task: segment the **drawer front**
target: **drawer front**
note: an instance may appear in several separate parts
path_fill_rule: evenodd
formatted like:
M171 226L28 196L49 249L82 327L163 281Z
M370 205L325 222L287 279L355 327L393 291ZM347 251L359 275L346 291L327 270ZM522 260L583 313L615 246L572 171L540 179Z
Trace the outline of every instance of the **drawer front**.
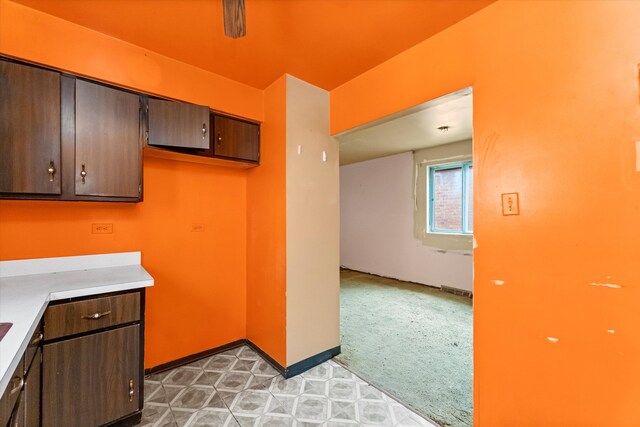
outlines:
M28 371L40 344L43 340L44 336L41 322L36 329L36 330L30 339L25 353L24 372L25 376Z
M19 362L18 366L12 376L7 388L0 399L0 426L6 426L14 410L18 397L21 393L24 382L23 368L24 364L24 357Z
M86 300L51 306L46 310L44 317L45 321L44 336L46 340L67 336L140 320L140 292L135 292L115 296L103 297Z

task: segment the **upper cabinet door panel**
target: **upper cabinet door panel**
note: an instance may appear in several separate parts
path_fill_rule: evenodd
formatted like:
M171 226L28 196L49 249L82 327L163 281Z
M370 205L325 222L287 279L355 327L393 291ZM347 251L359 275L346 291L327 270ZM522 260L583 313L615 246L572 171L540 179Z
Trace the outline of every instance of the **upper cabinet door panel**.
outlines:
M205 149L210 148L209 115L209 107L150 98L149 103L149 145Z
M215 137L214 154L218 156L253 161L259 161L259 125L231 118L215 115Z
M137 95L81 80L76 80L76 128L75 195L119 197L139 197L141 179L140 99Z
M0 192L7 193L59 194L61 190L60 169L60 73L0 60Z

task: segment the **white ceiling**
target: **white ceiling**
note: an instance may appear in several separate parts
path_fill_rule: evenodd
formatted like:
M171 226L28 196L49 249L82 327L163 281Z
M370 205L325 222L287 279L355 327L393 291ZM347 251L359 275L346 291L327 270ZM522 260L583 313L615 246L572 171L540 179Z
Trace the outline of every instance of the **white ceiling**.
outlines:
M340 165L344 165L415 150L460 141L472 139L472 96L471 87L436 99L339 134L335 137L339 141ZM449 130L444 132L436 128L449 125Z

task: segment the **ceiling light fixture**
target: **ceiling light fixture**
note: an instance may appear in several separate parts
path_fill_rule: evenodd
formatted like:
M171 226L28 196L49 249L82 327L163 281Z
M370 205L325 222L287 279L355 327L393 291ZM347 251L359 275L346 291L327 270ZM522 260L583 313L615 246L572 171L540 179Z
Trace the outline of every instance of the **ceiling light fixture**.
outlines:
M436 129L442 132L442 133L446 133L449 129L450 127L446 125L444 125L439 127Z
M226 36L236 39L246 36L246 21L244 0L222 0L223 6L224 32Z

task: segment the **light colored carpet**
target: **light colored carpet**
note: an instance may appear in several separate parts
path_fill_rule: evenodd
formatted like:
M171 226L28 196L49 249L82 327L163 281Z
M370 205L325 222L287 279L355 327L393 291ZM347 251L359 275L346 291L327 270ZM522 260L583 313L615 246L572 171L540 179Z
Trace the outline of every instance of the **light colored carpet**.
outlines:
M472 304L469 298L450 294L428 287L347 270L341 270L341 344L342 352L336 359L367 381L387 392L417 412L444 426L472 426Z

